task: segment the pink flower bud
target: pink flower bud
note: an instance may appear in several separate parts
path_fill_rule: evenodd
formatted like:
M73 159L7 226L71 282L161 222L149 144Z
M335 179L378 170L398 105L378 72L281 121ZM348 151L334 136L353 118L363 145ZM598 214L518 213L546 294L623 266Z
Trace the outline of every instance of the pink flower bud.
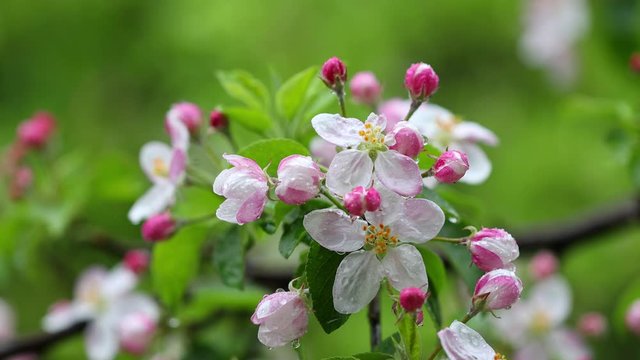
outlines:
M52 115L44 112L37 113L31 118L20 124L18 128L18 140L28 148L37 149L44 147L55 129L55 121Z
M149 253L145 250L130 250L125 254L124 259L124 264L128 269L137 274L144 272L148 268L149 262Z
M375 76L372 72L360 72L355 74L350 83L351 92L355 101L362 104L375 105L380 97L382 91L382 87Z
M413 312L420 309L423 305L426 299L426 294L423 290L413 287L408 288L404 288L400 293L399 301L404 310L408 312Z
M202 114L200 108L196 105L192 103L186 102L180 102L172 106L166 118L175 118L181 121L187 128L191 134L196 133L202 122Z
M625 318L625 323L628 329L636 335L640 336L640 299L633 302L627 311Z
M436 162L433 167L435 177L439 182L446 183L454 183L461 179L465 175L469 168L469 164L467 156L463 152L456 150L451 150L443 152Z
M265 296L258 305L250 320L255 324L259 325L258 338L260 342L269 347L276 347L283 346L299 338L306 333L308 324L308 310L302 298L295 292L277 292L273 294Z
M395 142L393 145L389 146L389 148L414 159L420 154L424 147L424 139L420 132L412 125L406 121L400 121L395 126L390 134L393 138Z
M123 317L119 324L119 330L120 344L125 351L135 355L143 355L154 336L157 327L155 319L147 313L141 311L127 314Z
M477 267L485 272L502 268L513 269L512 262L518 258L519 254L519 248L514 238L507 232L501 229L493 228L484 228L470 238L469 248L472 256L472 260Z
M632 54L630 58L629 63L630 68L633 72L640 73L640 52L636 52Z
M226 115L221 111L217 110L213 110L210 114L210 121L209 123L211 128L216 129L220 129L225 128L228 124L228 120Z
M321 71L321 77L323 81L329 87L333 89L336 85L341 86L346 82L347 78L347 70L345 65L340 59L336 57L332 57L323 64Z
M348 193L344 195L344 205L351 215L356 216L362 216L367 211L375 211L380 207L381 199L379 192L373 187L367 189L362 186L358 186Z
M155 215L149 218L143 223L142 228L142 235L145 240L153 242L164 240L172 236L176 230L176 222L169 213L160 213L162 214Z
M313 160L309 156L295 155L290 155L282 160L279 165L277 170L278 178L278 184L275 190L276 194L280 200L287 204L294 205L300 205L317 196L320 190L320 181L324 178L324 174Z
M600 337L606 332L607 328L607 320L601 313L595 312L591 312L585 314L581 316L578 322L578 328L583 335L593 337Z
M23 197L26 191L31 187L33 180L33 172L29 167L25 166L21 166L14 172L13 177L10 189L10 196L12 200L17 200Z
M417 63L410 66L405 75L405 87L408 89L412 99L422 101L426 98L430 97L438 88L439 80L438 76L430 65L423 63Z
M523 287L521 280L517 277L515 273L511 271L503 269L497 269L489 272L482 276L476 284L474 295L474 305L479 301L486 296L483 309L491 311L494 310L504 309L509 307L519 300Z
M552 275L556 272L558 265L558 261L555 255L550 251L544 250L538 252L532 259L529 265L529 269L532 276L534 278L537 280L542 280Z

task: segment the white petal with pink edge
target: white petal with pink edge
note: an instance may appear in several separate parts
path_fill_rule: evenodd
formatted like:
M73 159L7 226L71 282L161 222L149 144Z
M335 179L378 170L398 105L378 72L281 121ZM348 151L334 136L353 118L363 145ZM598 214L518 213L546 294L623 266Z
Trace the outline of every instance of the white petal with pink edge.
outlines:
M311 237L321 245L330 250L341 252L351 252L359 249L364 245L365 235L365 231L363 228L368 224L364 221L359 219L353 220L341 210L333 209L323 209L313 211L306 215L303 220L303 225Z
M422 178L417 163L409 157L392 150L379 152L378 151L375 163L375 173L378 180L389 189L403 196L414 196L421 192L422 186Z
M465 143L456 142L451 144L450 148L464 152L467 156L469 164L469 169L466 173L460 180L460 182L471 184L479 184L487 180L492 170L492 166L490 161L485 152L478 145Z
M372 181L373 162L369 156L368 152L351 149L342 151L335 156L330 166L326 175L326 185L331 191L341 196L349 192L354 188L358 186L368 187Z
M359 131L364 129L364 125L362 121L354 118L345 118L337 114L327 114L325 113L314 116L311 121L313 127L319 136L331 143L343 147L349 147L357 145L362 141Z

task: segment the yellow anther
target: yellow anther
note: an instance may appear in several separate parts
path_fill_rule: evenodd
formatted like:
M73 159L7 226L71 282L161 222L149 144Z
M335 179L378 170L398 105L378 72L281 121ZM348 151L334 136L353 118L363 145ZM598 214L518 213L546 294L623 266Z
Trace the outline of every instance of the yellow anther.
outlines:
M372 124L370 123L366 123L364 124L365 128L370 129L372 128Z
M494 356L494 360L507 360L506 356L499 353L496 353Z
M158 176L164 176L164 177L168 176L168 168L166 164L162 158L155 158L153 161L153 173Z

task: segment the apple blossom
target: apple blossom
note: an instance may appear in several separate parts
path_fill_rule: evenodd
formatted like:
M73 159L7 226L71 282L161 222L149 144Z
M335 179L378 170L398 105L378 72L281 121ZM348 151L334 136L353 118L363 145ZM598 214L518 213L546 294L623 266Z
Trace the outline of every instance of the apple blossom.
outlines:
M450 360L468 360L472 359L479 360L506 360L505 356L495 352L493 348L489 346L482 336L470 327L459 321L455 320L449 327L441 330L437 334L443 349Z
M128 213L128 218L132 223L137 224L150 217L161 213L174 203L177 190L182 184L186 175L187 157L189 138L188 131L184 125L173 117L169 117L166 124L172 141L172 147L160 142L154 141L148 143L143 146L140 153L140 165L153 185L144 195L137 200Z
M472 260L479 269L486 271L503 268L511 270L515 268L512 263L519 257L519 248L514 238L507 232L502 229L492 228L483 228L472 236L469 241L469 248L472 256Z
M33 172L30 167L26 166L19 166L15 171L11 180L9 195L10 195L11 199L16 200L22 198L31 186L33 182Z
M138 304L135 305L129 304L128 308L124 309L123 313L118 323L118 333L120 346L126 351L132 354L138 355L142 355L146 350L150 344L156 331L159 318L159 310L156 304L142 297L137 299Z
M402 154L414 159L421 153L424 148L424 138L416 128L408 122L404 121L399 121L394 127L390 134L394 141L394 143L388 147L389 149L394 150Z
M308 324L308 310L304 301L297 292L289 291L288 292L281 291L265 296L258 305L250 320L256 325L259 325L258 338L261 343L271 348L283 346L301 337L306 333Z
M483 303L483 309L491 311L508 308L518 301L523 288L521 280L516 275L513 271L502 269L497 269L489 272L484 275L477 281L474 292L474 302L478 300Z
M630 68L633 72L640 73L640 52L635 52L630 56L629 63Z
M584 313L579 319L578 322L578 328L581 334L585 336L594 337L599 337L603 335L607 330L607 320L602 313L595 312Z
M423 63L417 63L411 65L408 69L405 75L405 86L410 94L412 99L422 101L426 98L430 97L437 90L439 83L439 78L438 76L430 65Z
M413 287L408 287L410 288L405 288L400 291L399 302L403 309L408 312L414 312L421 309L427 297L426 292L419 288Z
M542 280L549 277L554 274L557 270L558 264L558 258L550 251L544 250L538 252L532 259L529 264L529 270L533 278L537 280Z
M181 102L173 105L169 111L167 115L167 119L175 118L181 122L188 130L191 134L195 134L198 130L201 125L202 121L202 113L199 107L193 103L187 102Z
M333 251L350 253L343 259L338 268L333 286L334 307L338 312L347 314L357 312L372 300L378 292L383 277L387 278L391 286L399 291L408 287L426 288L428 283L425 266L422 257L417 249L409 243L424 243L437 235L444 224L444 212L434 203L425 199L406 199L380 185L375 185L381 196L381 204L379 210L365 213L365 220L359 218L353 219L341 210L331 208L312 211L304 217L303 224L310 236L322 246Z
M628 329L636 335L640 336L640 299L633 301L626 313L625 318L625 323Z
M225 197L226 199L219 207L216 212L217 217L221 220L242 225L243 224L257 220L261 215L267 202L267 193L269 189L268 180L267 176L255 161L238 155L234 155L224 154L223 156L234 168L224 170L217 176L213 185L213 191L217 194Z
M281 160L277 170L278 180L278 184L275 189L276 194L280 200L287 204L294 205L300 205L317 196L320 190L321 181L324 177L324 173L320 169L316 163L309 156L295 155L291 155Z
M409 157L389 148L394 142L393 138L384 134L386 123L384 116L379 116L372 113L364 124L359 120L354 118L345 118L339 115L323 114L316 115L312 120L312 125L318 134L327 141L333 144L347 149L340 152L333 159L326 175L326 185L333 192L342 196L357 186L370 186L375 176L383 185L401 195L408 196L413 196L419 193L422 187L422 180L417 163Z
M356 216L362 216L367 211L375 211L380 207L381 199L379 192L373 187L367 189L362 186L358 186L348 193L344 195L344 205L351 215Z
M454 183L460 180L466 173L469 169L469 162L467 156L463 152L456 150L448 150L441 154L433 166L433 170L435 179L442 183Z
M228 124L228 119L227 117L222 111L218 110L213 110L210 114L210 118L209 124L211 128L216 129L220 129L225 128Z
M354 99L358 103L370 105L375 105L380 97L382 91L382 87L373 73L368 71L366 72L360 72L355 74L350 82L350 89Z
M309 146L311 154L316 160L320 164L326 167L330 166L333 159L337 153L335 145L327 141L320 137L315 136L311 141Z
M55 129L56 124L53 116L45 112L40 112L35 114L29 119L19 125L17 132L19 142L28 148L35 149L39 149L45 146Z
M149 253L145 250L138 249L127 251L124 257L123 262L124 266L136 274L140 274L147 270L149 263Z
M340 59L336 57L332 57L325 62L322 67L321 72L321 79L328 87L333 89L342 88L347 79L347 70L345 65Z
M175 232L177 228L177 222L170 213L167 212L155 215L148 218L143 224L141 230L143 239L151 242L155 242L165 240L171 237Z

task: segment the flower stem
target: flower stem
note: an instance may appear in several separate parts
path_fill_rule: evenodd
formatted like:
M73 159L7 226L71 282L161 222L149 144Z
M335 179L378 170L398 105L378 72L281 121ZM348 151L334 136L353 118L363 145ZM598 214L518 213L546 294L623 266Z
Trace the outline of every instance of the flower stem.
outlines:
M346 110L344 96L344 92L342 91L338 91L340 92L336 92L337 98L338 96L338 100L340 107L341 115L344 117L346 117Z
M179 222L180 226L186 226L195 224L201 222L207 221L216 217L216 213L210 213L212 214L208 214L192 218L186 219L180 219Z
M323 186L322 188L321 186L320 193L322 194L326 197L337 207L342 210L346 213L348 213L347 209L343 206L343 205L337 198L333 196L327 188Z
M368 317L370 329L370 337L371 351L373 352L377 348L381 341L381 325L380 302L380 297L378 293L369 304L368 311Z
M465 324L478 314L480 312L480 308L472 307L472 309L466 314L462 320L460 320L461 322ZM428 360L434 360L439 353L442 349L442 346L440 341L434 350L428 358Z
M441 237L439 236L432 239L433 241L437 241L451 243L459 244L463 243L466 239L465 237L461 238L457 238Z
M299 360L304 360L306 359L302 345L299 343L298 342L297 346L293 346L293 348L296 353Z
M422 103L422 101L416 100L412 100L412 101L409 112L407 114L404 119L404 121L408 121L417 109L419 108Z

